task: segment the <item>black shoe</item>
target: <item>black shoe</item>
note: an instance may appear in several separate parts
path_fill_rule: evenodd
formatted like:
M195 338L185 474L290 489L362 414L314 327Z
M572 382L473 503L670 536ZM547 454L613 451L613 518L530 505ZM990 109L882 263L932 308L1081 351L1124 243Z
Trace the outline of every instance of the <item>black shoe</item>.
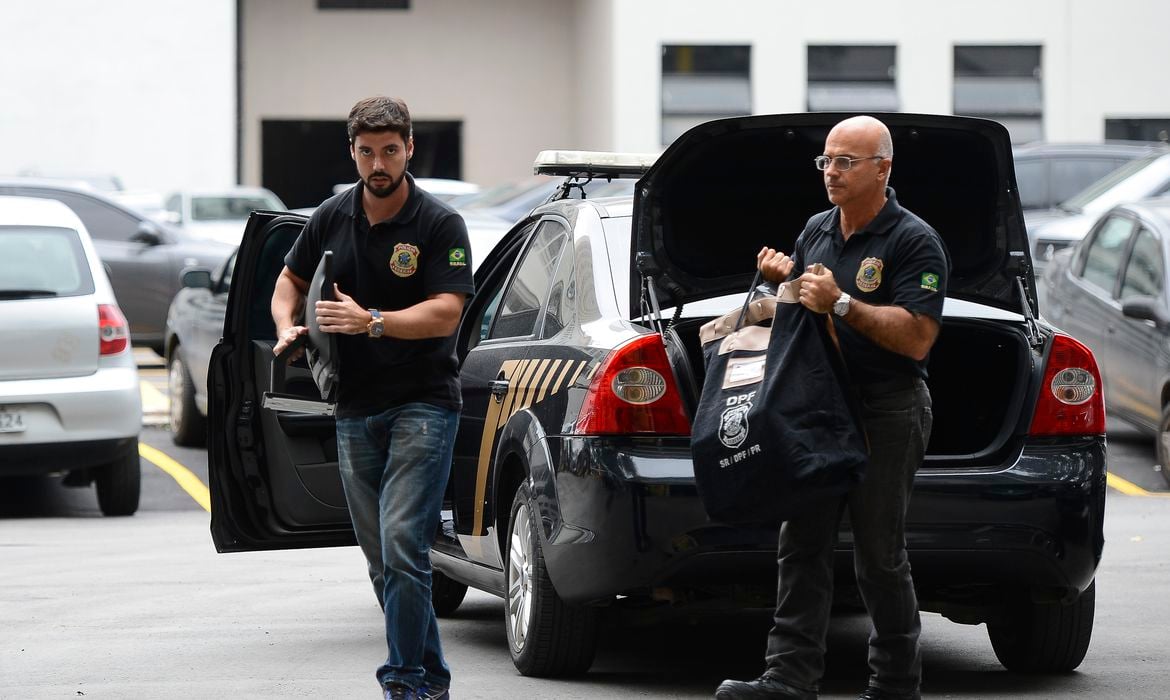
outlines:
M815 692L807 691L796 688L775 677L766 674L752 681L726 680L720 684L715 693L716 700L816 700L817 696Z
M416 700L415 690L405 685L397 683L392 683L384 688L384 700Z
M919 691L905 692L898 692L890 691L872 686L870 686L858 696L858 700L921 700L921 695Z

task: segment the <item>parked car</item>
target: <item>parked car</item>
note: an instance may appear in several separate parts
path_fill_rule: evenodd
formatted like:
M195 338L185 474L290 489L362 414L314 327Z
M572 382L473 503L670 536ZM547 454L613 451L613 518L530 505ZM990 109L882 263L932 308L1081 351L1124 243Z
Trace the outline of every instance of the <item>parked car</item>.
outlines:
M129 329L84 224L66 205L47 199L0 196L0 323L5 341L0 344L0 477L36 474L64 474L66 486L96 485L99 506L104 515L131 515L137 510L140 492L138 437L143 420L137 367L129 346Z
M218 268L235 247L197 239L125 207L93 191L42 181L13 179L0 181L0 194L56 200L65 203L81 219L108 274L123 314L129 320L132 343L147 346L162 355L166 314L171 300L179 288L181 270L193 266Z
M1133 141L1109 141L1102 143L1072 143L1034 142L1013 147L1016 177L1022 207L1025 211L1051 209L1128 162L1160 150L1156 143Z
M228 188L203 190L186 190L170 193L164 200L165 221L180 227L194 237L212 240L233 246L238 245L246 222L251 212L256 210L283 211L288 209L275 194L265 188L236 186Z
M168 374L170 432L174 443L181 446L203 446L206 440L207 390L207 370L211 352L221 335L236 256L233 254L216 272L200 267L187 268L182 275L182 287L175 296L168 311L166 326L164 356Z
M1044 276L1049 298L1049 321L1076 336L1092 349L1100 364L1107 410L1153 435L1163 475L1170 484L1170 294L1167 276L1170 269L1170 199L1152 199L1118 206L1104 214L1085 238L1056 257Z
M524 217L482 262L458 334L463 406L441 527L433 544L435 610L449 615L470 586L504 597L506 634L513 662L526 675L556 675L588 669L594 654L598 615L728 603L769 606L774 602L777 530L711 522L698 499L691 460L689 422L704 380L698 329L711 317L740 306L763 243L788 251L809 216L827 207L822 182L812 166L838 114L815 113L732 118L701 124L677 139L637 182L636 198L553 200ZM986 622L995 654L1010 669L1048 672L1072 670L1085 656L1093 624L1096 570L1102 554L1106 455L1104 412L1096 363L1088 348L1039 319L1006 129L993 121L932 115L886 114L898 159L893 182L901 202L934 225L946 240L953 264L940 338L929 359L935 423L908 517L907 540L921 607L967 625ZM353 537L338 476L333 419L304 366L273 372L274 328L267 309L282 259L304 222L254 215L238 256L221 344L211 354L209 389L210 455L213 541L220 552L349 544ZM851 533L841 531L836 574L842 596L851 594ZM938 153L964 164L957 180L937 177Z
M453 198L449 203L467 217L494 218L510 226L525 216L537 206L556 196L562 196L557 192L565 183L566 177L539 173L525 179L502 184L482 191L475 195ZM633 180L618 178L611 181L604 179L589 181L576 180L572 189L567 192L568 196L576 198L629 195L633 193Z
M1162 146L1150 155L1136 159L1121 167L1060 204L1056 211L1035 212L1025 216L1032 249L1033 265L1038 276L1056 253L1080 240L1102 214L1119 203L1158 196L1170 192L1170 148Z

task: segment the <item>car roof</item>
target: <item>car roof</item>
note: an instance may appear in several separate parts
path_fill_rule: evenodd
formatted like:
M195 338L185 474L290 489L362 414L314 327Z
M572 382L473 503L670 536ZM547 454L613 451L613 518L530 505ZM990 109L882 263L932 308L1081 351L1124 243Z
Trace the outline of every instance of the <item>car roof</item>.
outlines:
M52 199L7 195L0 195L0 224L23 226L49 226L72 229L85 233L85 227L73 210L59 201Z
M1156 142L1113 140L1101 142L1034 142L1013 146L1013 154L1015 158L1026 158L1030 156L1043 157L1055 155L1100 155L1104 157L1117 156L1136 157L1146 153L1168 150L1167 144Z

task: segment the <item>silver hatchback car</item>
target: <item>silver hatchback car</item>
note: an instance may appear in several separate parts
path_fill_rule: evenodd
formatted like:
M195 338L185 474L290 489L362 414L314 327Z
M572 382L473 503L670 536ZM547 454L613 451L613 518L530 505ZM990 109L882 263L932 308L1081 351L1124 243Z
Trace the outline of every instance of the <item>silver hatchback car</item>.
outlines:
M0 324L6 341L0 344L0 477L40 474L64 474L66 486L86 486L95 482L100 509L106 515L131 515L138 509L140 486L138 443L142 413L138 372L131 350L128 324L117 304L111 285L82 221L65 204L49 199L0 196Z

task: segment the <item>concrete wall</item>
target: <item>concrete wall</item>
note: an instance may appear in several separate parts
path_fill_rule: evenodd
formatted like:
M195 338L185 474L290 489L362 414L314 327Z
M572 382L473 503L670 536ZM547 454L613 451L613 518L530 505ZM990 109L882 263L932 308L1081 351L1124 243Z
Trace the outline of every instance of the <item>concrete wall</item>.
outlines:
M119 176L129 189L226 186L235 183L235 0L10 0L0 3L0 176L32 168L44 173L110 173Z
M1044 127L1047 140L1098 140L1103 137L1105 116L1170 116L1170 75L1167 71L1166 27L1170 26L1170 4L1164 0L1026 0L957 0L949 3L936 0L841 0L829 4L782 0L612 0L616 72L612 99L622 113L613 115L613 149L644 150L659 148L661 44L751 44L753 109L757 113L804 111L806 103L806 48L808 44L896 44L901 111L950 113L952 105L953 49L954 44L1027 44L1043 46Z
M407 11L379 10L319 11L314 0L244 0L242 18L244 31L243 170L246 183L260 182L260 124L265 118L345 120L351 106L362 97L383 93L405 99L415 120L463 120L463 178L486 185L530 175L538 149L574 146L575 102L569 79L573 74L573 4L567 0L416 0Z

